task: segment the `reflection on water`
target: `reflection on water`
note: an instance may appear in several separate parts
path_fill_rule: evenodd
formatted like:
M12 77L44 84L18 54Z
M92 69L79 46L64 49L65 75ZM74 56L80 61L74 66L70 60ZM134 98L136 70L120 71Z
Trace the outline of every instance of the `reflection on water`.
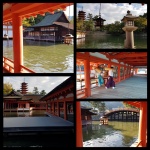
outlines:
M92 125L88 125L84 127L83 128L83 146L86 147L130 147L136 140L138 136L138 122L125 122L109 121L108 125L101 125L100 126L99 121L96 121L92 122Z
M94 33L90 33L86 34L86 38L84 39L78 39L77 42L77 48L101 48L105 49L108 48L112 49L110 48L115 48L119 49L119 48L123 49L124 47L124 45L125 35L120 35L116 36L112 35L100 35L99 31ZM134 36L134 40L135 40L134 42L137 49L143 48L146 49L147 47L147 37L145 36Z
M39 116L46 116L45 112L47 111L44 110L31 110L33 111L22 112L24 111L20 112L3 112L3 117L31 117L34 116L32 117Z
M73 53L73 45L65 45L67 44L48 42L40 41L24 40L23 54L24 58L24 66L25 66L38 73L45 73L54 72L59 73L73 73L74 56ZM6 41L7 40L3 41L3 54L4 56L13 60L13 45L12 40Z

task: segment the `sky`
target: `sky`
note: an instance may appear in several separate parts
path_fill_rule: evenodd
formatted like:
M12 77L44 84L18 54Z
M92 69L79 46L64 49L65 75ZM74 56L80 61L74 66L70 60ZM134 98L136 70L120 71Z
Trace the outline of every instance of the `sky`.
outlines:
M33 92L34 87L37 87L39 92L42 92L40 91L45 90L47 94L48 93L63 82L68 78L70 77L68 76L54 76L56 77L48 76L31 76L33 77L29 76L8 76L3 78L3 83L8 83L8 81L11 85L12 84L13 89L18 90L20 90L21 86L21 83L25 81L27 84L28 82L28 92Z
M67 9L63 12L68 16L74 16L74 5L71 5L65 8ZM69 9L70 6L70 11Z
M101 17L107 21L104 21L104 25L107 24L114 23L116 21L121 21L125 15L126 15L128 10L132 12L130 13L134 16L137 16L142 15L147 12L147 4L142 5L141 3L131 3L131 5L128 4L130 3L101 3L101 8L100 13L101 11ZM77 8L76 15L78 15L78 12L83 9L84 13L85 11L87 16L88 13L90 13L94 16L99 15L100 3L77 3Z

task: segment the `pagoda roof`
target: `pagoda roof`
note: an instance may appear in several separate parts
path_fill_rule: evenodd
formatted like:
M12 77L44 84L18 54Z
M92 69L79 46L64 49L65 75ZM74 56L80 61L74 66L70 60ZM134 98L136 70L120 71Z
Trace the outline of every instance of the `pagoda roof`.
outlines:
M100 17L98 18L93 20L97 20L95 21L101 20L106 21L106 20Z
M44 19L40 22L39 23L32 26L29 28L34 27L36 27L49 26L54 24L54 22L62 22L63 24L64 20L63 22L60 18L63 16L65 19L65 23L69 23L69 21L64 13L65 12L60 11L62 12L57 12L53 14L50 14L46 15Z

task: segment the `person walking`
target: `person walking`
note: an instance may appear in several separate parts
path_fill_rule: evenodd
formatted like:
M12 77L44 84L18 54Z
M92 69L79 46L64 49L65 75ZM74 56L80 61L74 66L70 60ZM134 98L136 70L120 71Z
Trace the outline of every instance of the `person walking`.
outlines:
M99 88L103 83L104 85L104 80L100 73L98 75L98 84Z
M113 67L109 67L111 68L105 68L105 70L108 70L108 79L106 84L105 87L107 89L111 87L112 87L113 90L115 87L115 82L113 80L113 71L114 73Z
M97 67L93 67L93 68L95 71L95 76L98 80L98 84L99 88L103 83L104 85L104 80L101 74L101 70Z

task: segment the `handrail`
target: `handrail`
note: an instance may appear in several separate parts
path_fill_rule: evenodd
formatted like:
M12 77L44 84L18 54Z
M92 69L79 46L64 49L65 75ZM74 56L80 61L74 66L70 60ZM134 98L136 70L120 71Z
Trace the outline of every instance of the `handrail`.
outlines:
M14 73L14 61L10 59L3 56L3 68L7 71L11 73ZM21 70L20 73L35 73L35 72L28 68L22 65L19 66L21 66Z
M108 112L104 114L107 115L113 112L124 110L134 111L139 112L139 110L138 109L126 108L117 108L119 109L111 110Z
M130 147L139 147L139 146L142 142L142 140L138 141L138 140L134 142Z

